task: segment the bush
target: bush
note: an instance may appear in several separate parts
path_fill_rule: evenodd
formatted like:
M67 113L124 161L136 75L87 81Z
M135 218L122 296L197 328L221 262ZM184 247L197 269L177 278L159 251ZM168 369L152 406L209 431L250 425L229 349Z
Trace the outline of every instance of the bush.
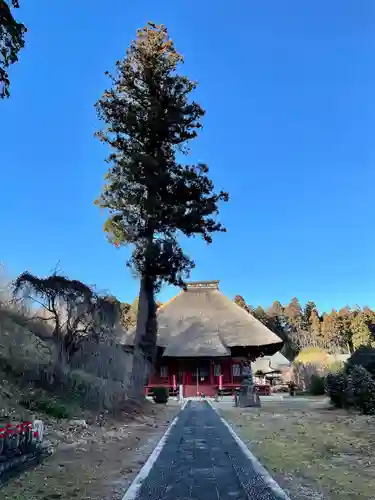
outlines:
M27 398L20 401L20 404L26 408L32 411L39 411L57 419L66 419L71 417L69 409L64 405L58 402L51 399L39 399Z
M347 361L347 369L349 372L351 368L355 366L361 366L367 370L372 376L375 376L375 348L372 348L363 346L356 350L350 357Z
M313 395L324 395L325 393L325 378L321 376L314 374L311 376L310 387L310 393Z
M330 372L327 376L325 380L325 388L326 392L330 399L333 405L338 408L342 408L347 406L347 396L346 398L347 390L347 377L343 372L339 372L334 374Z
M329 374L326 378L326 391L333 405L338 408L347 408L353 405L364 414L369 415L375 415L375 383L371 375L366 369L361 366L352 365L354 366L348 366L346 370L336 374Z
M155 403L167 403L167 402L169 398L169 392L167 388L162 387L158 387L153 389L153 399Z
M363 413L367 415L375 415L375 383L370 373L366 369L361 366L352 366L347 377L348 383L348 389L352 396L355 406Z

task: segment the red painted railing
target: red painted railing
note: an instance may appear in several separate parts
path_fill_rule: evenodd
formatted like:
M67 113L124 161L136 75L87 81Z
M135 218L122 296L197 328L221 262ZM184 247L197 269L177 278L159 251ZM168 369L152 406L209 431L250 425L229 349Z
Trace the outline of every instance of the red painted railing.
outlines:
M209 397L213 396L217 394L219 390L225 394L232 394L236 390L240 390L240 383L223 383L222 388L218 385L200 384L197 388L197 385L193 385L189 384L184 386L184 397L192 397L197 395L197 391L204 394ZM145 394L148 395L152 394L153 388L164 387L168 388L170 395L177 395L179 391L178 386L171 384L162 384L148 384L145 388ZM256 392L260 395L271 395L271 386L266 384L255 384Z

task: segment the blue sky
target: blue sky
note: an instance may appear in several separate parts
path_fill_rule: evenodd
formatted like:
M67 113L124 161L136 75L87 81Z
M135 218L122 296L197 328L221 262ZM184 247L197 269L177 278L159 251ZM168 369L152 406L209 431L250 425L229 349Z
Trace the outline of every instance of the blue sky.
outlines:
M97 0L23 0L17 15L29 28L25 49L21 54L19 64L11 70L11 99L0 103L0 160L2 175L0 205L0 259L13 275L26 269L45 275L58 264L65 273L129 301L137 294L138 284L124 264L128 252L110 247L101 228L105 218L93 204L103 182L105 149L93 136L99 125L93 107L108 83L104 75L125 52L137 29L149 20L166 25L179 51L186 57L182 71L200 83L195 97L207 111L202 134L192 145L191 161L207 162L216 186L230 191L231 201L223 208L221 218L229 232L218 236L210 247L195 239L183 244L197 264L191 279L221 279L221 290L230 297L241 293L249 303L267 305L275 299L286 302L296 295L303 302L313 298L322 310L347 304L375 305L374 223L375 99L375 4L374 0L256 1L250 0L197 2ZM164 301L175 291L167 288L160 293Z

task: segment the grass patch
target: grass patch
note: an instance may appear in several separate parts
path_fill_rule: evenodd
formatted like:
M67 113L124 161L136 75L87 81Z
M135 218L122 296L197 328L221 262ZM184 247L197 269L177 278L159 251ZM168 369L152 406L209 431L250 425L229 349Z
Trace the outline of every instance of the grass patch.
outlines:
M373 450L375 442L375 418L361 415L348 414L342 411L328 409L318 400L305 400L299 404L286 401L278 403L265 403L262 408L246 410L230 409L221 411L222 416L235 426L239 434L258 458L283 486L290 491L291 496L298 498L298 494L293 490L293 483L307 487L321 494L320 498L336 500L367 500L372 497L375 490L375 478L373 472L375 461Z

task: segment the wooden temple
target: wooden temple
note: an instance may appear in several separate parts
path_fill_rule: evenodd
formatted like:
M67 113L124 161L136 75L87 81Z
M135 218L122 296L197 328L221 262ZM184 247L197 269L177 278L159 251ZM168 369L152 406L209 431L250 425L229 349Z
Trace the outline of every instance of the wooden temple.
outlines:
M188 282L186 288L158 309L158 335L157 340L158 354L156 363L145 388L146 394L150 394L155 387L167 387L171 394L176 394L182 384L184 397L191 397L203 394L209 397L215 396L218 392L231 393L238 388L251 369L251 362L264 355L272 355L279 351L283 344L282 340L258 320L220 292L219 281ZM260 393L263 387L258 387Z

